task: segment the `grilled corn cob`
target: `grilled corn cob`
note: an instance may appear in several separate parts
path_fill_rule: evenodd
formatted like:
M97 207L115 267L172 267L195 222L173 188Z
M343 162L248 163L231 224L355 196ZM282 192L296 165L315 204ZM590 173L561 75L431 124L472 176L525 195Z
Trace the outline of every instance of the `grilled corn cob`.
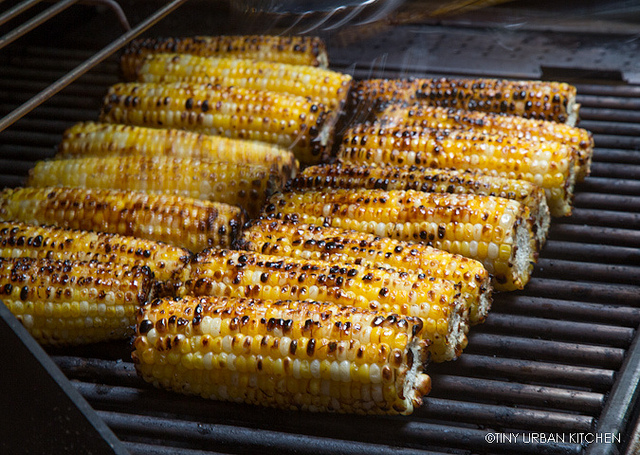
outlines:
M333 188L356 189L361 188L391 190L413 190L438 193L473 194L501 197L518 201L529 208L533 231L538 249L544 244L550 223L549 211L543 190L536 185L526 181L492 176L469 171L460 171L448 169L421 168L414 166L385 166L351 165L347 163L308 166L297 178L290 181L286 186L295 190Z
M241 209L226 204L168 195L156 195L126 191L55 187L43 188L22 188L6 189L0 192L0 221L17 221L40 225L55 225L66 228L98 231L132 236L164 242L196 252L211 246L225 247L230 245L245 221L245 217Z
M319 37L299 36L287 36L252 35L247 36L209 36L161 38L145 38L133 40L124 50L120 62L121 70L126 80L133 81L145 57L150 54L161 53L178 53L210 57L229 57L260 60L288 64L318 66L324 68L328 68L328 57L325 44Z
M199 297L187 297L178 300L172 299L155 300L141 309L132 357L137 370L144 379L158 387L212 399L241 402L291 410L325 411L366 414L409 414L422 403L422 397L431 390L430 377L423 372L427 362L426 341L420 337L424 325L420 319L313 302L285 301L270 302L246 299Z
M453 168L463 170L474 170L491 175L532 182L544 189L551 216L570 216L575 183L575 167L576 157L571 148L555 142L539 142L466 131L441 131L428 128L413 127L382 128L377 126L361 125L350 129L345 133L341 147L337 154L342 161L354 163L404 165L435 168Z
M201 295L256 298L270 300L282 299L323 301L365 309L419 317L425 322L424 337L432 342L429 350L434 360L439 361L450 360L459 355L465 346L469 323L466 304L461 298L459 289L450 281L434 278L423 280L389 269L365 267L347 263L329 263L321 261L283 257L243 251L208 249L195 256L187 273L182 273L173 285L177 296Z
M117 124L89 122L81 122L66 130L58 147L56 158L74 158L93 156L108 156L113 155L128 156L133 155L162 156L238 163L243 164L259 163L284 175L294 176L298 169L298 164L293 153L286 149L269 144L195 133L174 129L148 128Z
M344 108L352 76L325 69L302 65L295 65L231 58L219 58L203 57L185 54L154 54L146 57L136 77L138 82L160 82L164 83L177 82L208 83L285 93L311 98L333 110Z
M38 161L30 170L27 185L35 187L47 187L58 186L126 190L158 194L168 194L225 203L241 207L253 216L257 214L269 196L283 187L289 176L275 172L258 164L253 164L207 161L185 158L133 156L115 156L111 157L93 157Z
M502 115L494 113L430 106L423 103L418 103L413 105L391 104L381 113L378 119L381 124L387 127L392 126L423 127L441 129L468 129L489 134L497 134L508 135L527 140L547 140L559 142L575 148L577 155L577 163L576 176L578 181L582 181L590 172L594 143L592 134L584 129L556 122L544 120L528 119L512 115Z
M382 108L389 102L422 102L430 105L515 115L533 119L550 120L575 126L578 121L580 105L576 103L576 88L566 83L535 81L514 81L495 79L459 79L437 78L435 79L371 79L361 81L354 89L351 95L350 106L364 105L374 113Z
M484 321L490 309L491 303L491 290L490 277L484 266L477 261L458 255L451 254L420 243L410 243L356 231L287 222L280 220L259 220L254 220L245 229L236 244L241 249L279 256L335 262L352 262L358 265L373 267L390 267L399 271L427 278L431 277L450 280L460 287L460 291L469 311L470 323L475 324Z
M410 190L395 190L335 189L331 190L277 193L273 196L264 211L264 217L279 219L286 217L304 223L351 229L406 241L421 242L455 254L459 254L480 261L493 276L494 289L511 290L523 288L530 276L537 254L528 208L518 202L498 197L462 194L426 193Z
M169 280L176 271L186 265L191 257L187 250L162 243L128 236L87 231L66 229L52 226L39 226L16 222L0 222L0 257L27 257L57 260L92 261L147 266L154 274L154 278L161 281Z
M169 84L147 83L122 83L111 86L105 98L100 121L141 126L177 128L207 134L215 134L232 138L261 141L289 148L301 163L312 164L326 160L331 146L335 115L320 104L305 98L287 94L210 84L192 84L179 82Z
M61 261L29 258L0 258L0 299L33 336L42 344L82 344L115 339L124 339L132 334L138 307L146 302L151 296L152 284L151 273L147 267L95 262Z

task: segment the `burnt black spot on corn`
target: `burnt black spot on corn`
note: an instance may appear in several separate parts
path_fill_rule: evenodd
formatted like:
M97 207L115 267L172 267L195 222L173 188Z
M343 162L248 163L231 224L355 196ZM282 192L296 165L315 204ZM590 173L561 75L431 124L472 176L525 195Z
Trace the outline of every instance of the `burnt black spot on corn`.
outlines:
M0 194L0 221L15 221L40 225L56 225L63 228L104 232L137 237L163 242L196 252L211 246L229 246L234 239L230 236L238 229L227 228L225 235L219 235L219 226L242 225L246 219L242 209L227 204L177 196L126 191L60 187L40 188L28 188L4 189Z
M187 296L181 299L163 299L159 305L146 305L138 317L138 328L132 356L137 370L144 379L161 388L217 400L236 401L278 408L365 414L409 414L422 403L422 397L430 391L430 379L424 372L427 362L427 343L421 336L423 324L420 319L406 316L390 318L383 312L384 324L376 326L372 322L380 313L317 302L277 301ZM175 327L168 334L157 330L158 322L174 316L183 317L196 305L202 306L201 318L198 324L189 323ZM269 328L265 321L288 321L286 334L278 323ZM349 326L349 331L335 330L336 325ZM247 324L234 324L237 319L247 319Z
M83 344L116 339L124 339L131 335L138 308L151 298L152 288L152 274L148 267L90 261L62 261L37 258L0 258L0 288L6 289L1 300L34 337L42 344Z
M435 360L448 360L457 356L466 344L466 334L468 330L468 309L457 288L452 282L443 279L419 280L415 276L402 275L394 270L356 266L346 263L329 263L321 261L266 255L257 253L228 250L210 249L198 254L190 265L189 274L186 280L174 284L178 295L203 295L273 299L316 300L365 309L373 305L381 311L419 317L425 322L424 336L432 342L430 351ZM242 268L242 274L236 273L239 255L247 256ZM350 269L359 271L355 276L349 277Z

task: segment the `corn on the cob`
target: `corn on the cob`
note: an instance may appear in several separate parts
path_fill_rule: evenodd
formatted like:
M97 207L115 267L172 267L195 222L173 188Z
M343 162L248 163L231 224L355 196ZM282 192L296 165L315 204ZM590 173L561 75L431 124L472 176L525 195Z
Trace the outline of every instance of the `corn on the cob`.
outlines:
M571 148L555 142L540 142L467 131L443 131L427 128L413 127L384 128L377 126L360 125L350 129L345 133L341 147L337 154L342 161L354 163L405 165L435 168L453 168L463 170L477 170L485 174L529 181L544 188L551 215L556 216L571 215L573 192L575 184L575 154Z
M366 414L409 414L422 403L422 397L430 392L431 380L424 372L427 362L426 342L421 336L424 322L420 319L313 302L279 301L201 297L186 297L182 299L157 299L140 310L132 357L137 370L144 379L158 387L211 399L240 402L292 410L325 411Z
M66 229L53 226L39 226L16 222L0 222L0 257L26 257L56 260L91 261L147 266L154 274L154 278L161 281L168 280L181 268L189 262L190 254L188 250L159 242L127 236L79 230Z
M219 135L232 138L261 141L289 148L301 163L313 164L326 160L330 151L335 119L335 114L323 105L302 97L286 94L210 84L192 84L180 82L168 84L148 83L122 83L111 86L105 99L100 118L103 122L120 123L138 126L177 128L202 133Z
M30 170L27 185L34 187L50 187L57 186L138 191L153 194L167 194L225 203L244 208L252 217L257 214L269 196L282 188L288 179L289 175L283 175L257 164L206 161L186 158L131 156L114 156L112 157L98 157L76 158L38 161Z
M271 255L305 259L323 260L329 262L352 262L358 265L373 267L390 267L399 271L427 278L432 277L449 280L457 284L469 310L470 323L475 324L484 321L491 307L491 291L490 276L482 264L475 260L445 252L420 243L410 243L356 231L275 220L256 219L252 221L245 229L235 244L239 248Z
M576 172L577 180L582 181L590 172L594 143L592 134L584 129L553 121L530 119L512 115L502 115L494 113L430 106L423 103L419 103L407 106L397 103L392 103L379 115L378 120L384 127L394 126L421 127L441 129L468 129L489 134L498 134L507 135L526 140L547 140L559 142L575 148L577 153Z
M211 246L224 247L229 246L245 222L245 217L242 209L226 204L168 195L157 195L126 191L52 187L46 188L9 188L0 192L0 221L17 221L40 225L56 225L63 228L89 230L133 236L167 243L196 252Z
M447 107L515 115L533 119L550 120L574 126L578 121L580 105L576 103L576 88L568 83L536 81L515 81L496 79L450 79L446 78L426 79L370 79L359 82L352 92L349 103L352 109L361 104L374 113L382 108L389 102L405 102L409 103L420 102L435 106Z
M502 290L522 289L529 278L537 257L537 252L529 218L529 208L515 201L496 197L461 194L426 193L409 190L397 190L335 189L331 190L277 193L273 196L264 211L265 217L278 219L287 216L294 221L356 230L407 241L422 242L440 249L480 261L493 276L495 289Z
M66 130L58 147L55 158L65 158L114 155L123 156L139 155L152 156L162 156L250 164L260 164L279 171L283 175L294 176L298 170L298 163L291 151L270 144L196 133L174 129L137 127L128 125L90 122L80 122Z
M389 269L365 267L347 263L333 263L268 255L253 252L213 249L207 249L195 256L188 271L184 271L173 284L177 296L198 295L257 298L271 300L284 299L321 301L378 311L389 312L422 318L425 325L424 337L432 341L429 350L434 360L443 361L455 358L466 345L469 322L467 308L458 288L450 281L436 278L420 279Z
M438 193L473 194L501 197L518 201L529 208L533 232L539 249L545 242L550 223L549 211L544 191L536 185L526 181L481 174L476 172L445 169L421 168L414 166L384 166L354 165L347 163L314 165L307 168L297 177L288 183L287 187L294 190L333 188L356 189L360 188L390 190L413 190Z
M333 110L341 110L344 106L352 78L350 75L316 67L231 58L219 58L203 57L185 54L154 54L146 57L136 77L138 82L155 82L168 83L175 82L208 83L285 93L311 98Z
M82 344L115 339L123 339L131 335L139 306L146 303L151 296L152 288L151 271L146 267L95 262L62 261L28 258L0 258L0 299L33 336L43 344Z
M325 44L319 37L301 36L284 36L249 35L245 36L198 36L194 37L144 38L134 40L125 48L120 61L121 70L125 79L130 81L134 80L140 66L147 55L158 53L178 53L210 57L228 57L260 60L287 64L317 66L327 68L329 63Z

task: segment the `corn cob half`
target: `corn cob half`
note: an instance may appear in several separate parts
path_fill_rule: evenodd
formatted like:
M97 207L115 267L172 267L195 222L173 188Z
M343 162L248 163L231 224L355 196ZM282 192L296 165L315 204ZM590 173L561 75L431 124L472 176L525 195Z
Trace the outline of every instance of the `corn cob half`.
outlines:
M410 190L439 193L472 194L501 197L518 201L529 208L530 219L538 250L544 245L550 224L550 217L544 191L536 185L526 181L493 176L470 171L460 171L447 169L422 168L415 166L384 166L352 165L348 163L309 166L299 175L288 183L287 187L294 190L333 188L355 189Z
M490 276L482 264L477 261L458 255L451 254L420 243L410 243L356 231L276 220L257 219L248 224L236 244L239 248L271 255L305 259L321 260L329 262L344 262L369 267L387 267L427 279L431 277L449 280L458 286L469 311L470 323L476 324L484 321L491 307L491 291Z
M469 322L466 304L461 298L459 289L450 281L436 278L418 279L407 274L388 269L365 267L348 263L328 262L268 255L253 252L215 249L208 249L195 256L188 270L175 280L174 287L177 296L200 295L255 298L270 300L284 299L299 300L314 300L376 311L419 317L424 321L425 329L423 336L431 341L429 351L435 361L450 360L458 356L466 345Z
M352 92L350 103L352 109L360 104L368 107L367 113L380 111L390 102L424 103L434 106L516 115L528 118L554 121L574 126L578 121L580 105L576 103L576 88L568 83L537 81L516 81L497 79L452 79L446 78L418 79L371 79L360 81Z
M207 83L284 93L311 98L333 110L341 110L344 106L351 82L351 76L326 69L303 65L296 65L232 58L214 58L183 54L153 54L146 57L135 79L140 82L158 82L165 83L178 82Z
M325 44L319 37L303 36L285 36L251 35L243 36L232 35L228 36L210 36L155 38L142 38L134 40L125 48L120 61L121 70L126 80L134 81L145 57L150 54L161 53L178 53L210 57L229 57L258 60L299 65L318 66L324 68L328 68L328 57Z
M167 194L219 202L242 207L253 217L257 214L269 196L283 187L290 176L255 164L209 161L185 158L132 156L107 156L37 161L30 170L27 185L34 187L49 187L58 186L137 191L158 194Z
M154 278L161 281L168 280L180 269L189 262L190 254L188 250L159 242L127 236L79 230L66 229L53 226L39 226L16 222L0 222L0 257L27 257L54 260L90 261L147 266L154 273Z
M137 127L127 125L91 122L80 122L66 130L60 143L55 158L76 158L94 156L129 156L134 155L159 156L239 163L244 164L260 164L274 170L283 175L294 176L298 170L298 163L293 153L286 149L265 143L195 133L174 129Z
M575 183L576 155L570 147L551 141L537 142L497 135L467 131L447 131L416 127L398 127L384 128L377 126L359 125L348 130L343 137L342 144L337 154L342 161L353 163L372 164L411 165L434 168L450 168L479 171L486 174L531 182L544 188L551 215L556 216L566 216L571 214L573 194Z
M265 301L246 299L199 297L186 297L182 299L157 299L140 310L132 357L137 370L144 379L158 387L211 399L241 402L290 410L324 411L365 414L409 414L422 403L422 397L431 390L430 377L424 373L427 361L426 341L421 336L423 325L421 319L314 302L284 301Z
M83 344L116 339L124 339L132 334L138 308L151 298L152 287L151 272L146 266L141 267L115 263L64 261L28 258L0 258L0 299L33 336L42 344Z
M590 172L594 143L592 134L584 129L553 121L522 118L518 116L431 106L423 103L418 103L407 106L399 103L391 103L379 116L377 121L384 126L400 126L445 129L469 129L489 134L495 134L508 135L527 140L546 140L558 142L574 147L577 153L576 176L578 181L582 181Z
M231 245L245 221L245 216L241 209L227 204L161 194L157 195L127 191L56 187L34 188L7 188L0 193L0 221L17 221L40 225L56 225L64 228L88 230L132 236L163 242L196 252L211 246L225 247Z
M423 242L431 246L480 261L493 276L493 287L498 290L522 289L528 281L537 257L536 243L532 231L528 207L515 201L497 197L463 194L427 193L410 190L400 190L334 189L334 190L276 193L263 211L266 218L282 219L286 217L302 223L322 225L355 230L411 242Z
M335 120L335 114L322 105L306 98L287 94L210 84L192 84L180 82L170 84L148 83L122 83L111 86L105 98L100 118L103 122L122 123L137 126L175 128L239 139L261 141L289 148L301 163L312 164L326 160L330 151Z

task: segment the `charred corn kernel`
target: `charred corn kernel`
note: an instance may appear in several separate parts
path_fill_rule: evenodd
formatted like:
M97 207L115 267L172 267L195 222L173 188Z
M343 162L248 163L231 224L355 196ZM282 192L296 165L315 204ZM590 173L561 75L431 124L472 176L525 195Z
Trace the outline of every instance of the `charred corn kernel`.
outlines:
M485 320L491 305L491 291L490 276L482 264L472 259L440 250L420 243L411 243L356 231L294 223L289 221L257 219L251 222L245 229L236 244L240 249L278 256L286 256L299 259L310 259L331 262L350 262L361 266L376 267L390 267L396 270L428 279L432 277L449 280L458 286L469 311L470 323L476 324ZM389 340L389 344L393 345L395 341Z
M131 156L109 156L37 161L30 171L27 185L35 187L48 187L59 186L138 191L156 194L168 194L225 203L241 207L253 216L257 214L269 196L283 187L289 176L285 174L280 174L258 164L252 164L198 160L186 158Z
M239 163L246 164L259 163L282 174L293 176L297 173L298 164L292 152L274 145L253 141L249 141L196 133L174 129L137 127L128 125L90 122L80 122L66 130L58 147L56 158L120 155L124 156L135 155L159 156Z
M366 232L380 236L421 243L479 260L493 277L494 288L500 290L521 289L528 281L537 255L536 244L532 231L528 208L518 202L498 197L461 194L429 193L408 190L332 189L334 190L277 193L273 196L263 212L265 218L278 219L288 218L302 223L323 225ZM510 256L506 261L488 254L489 250L500 249L504 244L510 248ZM501 227L500 241L494 234ZM464 230L459 229L460 224L464 225Z
M507 114L542 120L549 120L574 126L578 121L580 105L576 103L576 88L568 83L537 81L516 81L496 79L450 79L446 78L418 79L370 79L359 82L352 92L350 105L364 104L374 112L382 110L387 102L419 102L435 106Z
M203 295L258 298L270 300L278 299L313 300L328 302L376 311L389 312L442 321L437 330L424 332L424 336L432 342L429 349L434 360L438 361L449 360L460 354L459 346L466 342L466 334L468 330L468 311L458 289L451 281L436 278L425 280L387 269L366 267L345 263L335 263L268 255L245 251L207 249L194 257L186 280L175 283L176 295ZM346 340L351 329L347 326L338 326Z
M422 336L423 324L421 319L314 302L290 301L269 301L241 298L223 298L187 296L181 299L157 299L140 308L132 358L138 371L144 379L158 387L211 399L234 401L278 408L365 414L409 414L422 403L422 397L430 392L430 379L424 372L428 362L427 343ZM392 352L384 343L368 342L361 335L368 328L380 326L397 335L404 335L404 343ZM222 342L222 351L215 350L213 341L228 338L214 330L214 326L230 326L230 342ZM349 342L344 343L340 332L333 330L334 326L352 326ZM375 396L361 390L383 385L387 388L387 393ZM351 354L352 360L339 360L338 344ZM321 345L329 348L326 359L318 361L317 351ZM366 348L378 353L375 359L365 359L363 353ZM266 345L269 355L253 349L254 345ZM289 342L290 348L284 352L280 347L283 341ZM178 358L177 362L167 361L172 355ZM296 337L293 332L305 334Z
M152 287L151 271L145 266L133 266L126 264L112 264L97 262L64 261L30 258L0 258L0 299L33 336L42 344L60 345L67 344L83 344L116 339L124 339L131 335L136 319L136 310L150 298Z
M468 131L447 131L416 127L411 128L401 127L384 128L376 126L362 125L349 129L345 134L337 157L346 162L369 164L411 165L434 168L450 168L479 171L485 174L528 181L544 188L551 216L570 216L575 182L575 167L576 157L571 148L560 143L547 141L540 142Z
M126 191L55 187L43 188L9 188L0 192L0 221L16 221L39 225L56 225L64 228L88 230L125 235L163 242L196 252L208 247L230 245L245 221L245 217L241 209L226 204L168 195L158 195Z
M335 115L323 105L305 98L287 94L210 84L192 84L179 82L170 84L148 83L123 83L112 86L105 97L100 119L105 122L126 124L138 126L177 128L202 133L219 135L232 138L266 142L290 149L301 163L313 164L327 159L331 146Z
M190 254L188 250L149 240L114 234L60 228L53 226L39 226L16 222L0 222L0 257L25 257L55 260L90 261L127 264L149 267L157 280L167 280L189 262Z
M303 36L286 36L248 35L246 36L208 36L159 38L143 38L134 40L125 48L120 61L121 71L126 80L134 80L146 56L150 54L171 52L209 57L228 57L259 60L297 65L318 66L324 68L328 68L328 57L325 44L319 37Z
M550 223L549 211L544 192L539 186L527 181L493 176L470 171L460 171L448 169L423 168L415 166L374 166L343 163L309 166L302 173L288 183L288 187L295 190L334 188L354 189L361 188L391 190L414 190L426 192L463 194L474 194L501 197L518 201L529 208L532 227L536 240L538 249L544 244Z
M559 142L573 147L577 154L576 167L576 176L578 181L582 181L590 172L594 143L592 134L587 130L552 121L522 118L518 116L431 106L421 103L406 106L398 103L392 103L379 116L378 121L385 126L395 126L420 127L442 129L468 129L489 134L497 134L508 135L527 140L543 140Z
M351 76L326 69L302 65L296 65L232 58L219 58L203 57L185 54L153 54L146 57L136 77L139 82L180 82L211 83L257 90L265 90L312 98L334 110L339 110L344 106L351 82Z

